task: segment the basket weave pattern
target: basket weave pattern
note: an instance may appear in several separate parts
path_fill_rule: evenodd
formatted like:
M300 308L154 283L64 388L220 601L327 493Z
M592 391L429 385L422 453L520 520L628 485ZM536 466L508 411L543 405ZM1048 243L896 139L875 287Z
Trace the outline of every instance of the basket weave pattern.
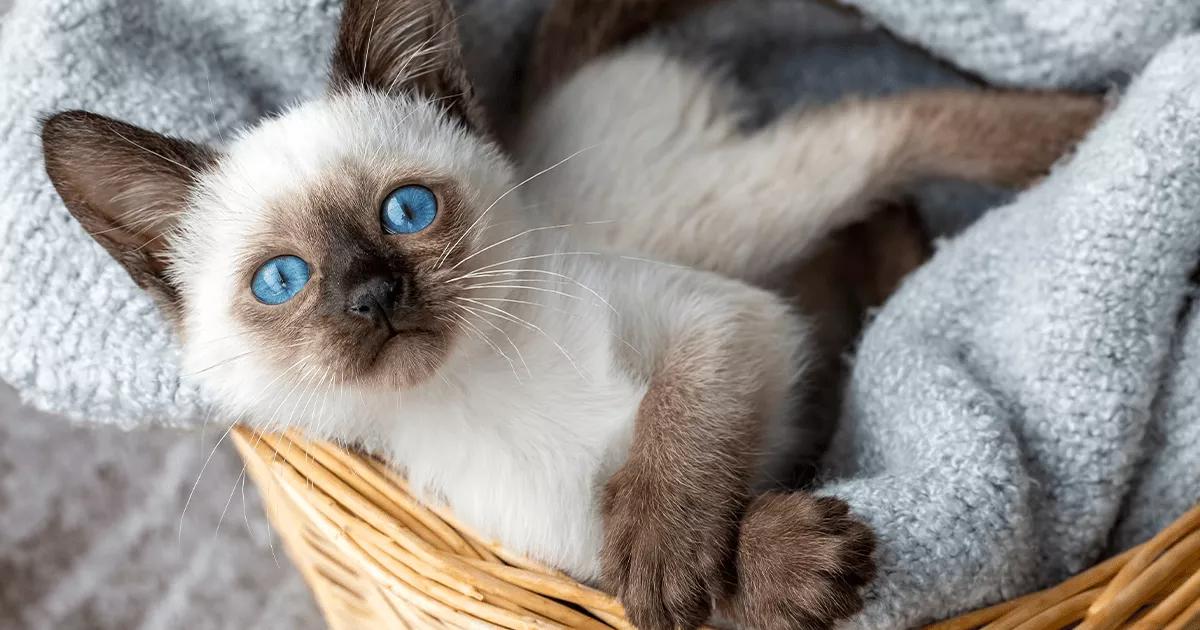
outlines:
M387 628L423 630L427 628L575 628L632 630L620 604L612 596L580 584L562 573L523 558L474 533L443 508L421 504L400 476L375 460L326 443L310 441L297 434L259 434L238 426L232 434L284 545L311 588L332 629ZM1054 587L929 627L938 630L1052 630L1083 622L1077 627L1088 630L1128 627L1180 630L1200 629L1200 505L1152 539Z

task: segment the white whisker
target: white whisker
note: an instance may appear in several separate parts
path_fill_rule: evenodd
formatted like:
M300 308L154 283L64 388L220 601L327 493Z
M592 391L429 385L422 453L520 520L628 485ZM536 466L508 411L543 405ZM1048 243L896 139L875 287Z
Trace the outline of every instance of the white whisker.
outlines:
M477 251L466 257L458 262L448 270L452 271L469 260L493 248L521 237L537 232L555 229L563 229L577 226L578 225L589 225L602 223L604 222L587 222L576 224L563 224L531 228L492 244Z
M298 348L307 344L308 340L303 340L294 344L285 345L262 348L253 348L247 351L226 359L221 360L216 363L192 372L181 374L181 377L193 377L208 371L228 364L256 353Z
M186 513L200 481L206 469L219 447L231 432L237 422L232 422L210 451L201 468L189 492L180 516L177 534L177 544L181 544L183 524ZM312 356L311 353L302 357L278 375L269 383L263 389L253 403L246 408L251 408L264 397L271 386L281 378Z
M241 490L240 490L243 509L243 517L246 528L247 535L253 540L254 534L253 529L250 522L248 514L248 510L245 492L246 475L242 474L241 481ZM243 473L245 472L245 465L243 465Z
M108 124L109 131L115 135L136 148L141 150L148 154L170 163L184 170L194 177L198 177L199 173L195 170L173 159L145 147L141 145L120 133L112 124Z
M362 82L365 86L368 68L367 65L370 58L370 49L375 31L376 20L379 6L380 0L376 0L373 7L371 19L368 26L368 30L364 50L361 70Z
M462 275L453 280L473 277L473 275L509 263L557 257L560 256L603 256L603 252L593 251L574 251L570 252L559 252L524 256L498 262L483 266Z
M506 269L504 270L494 270L481 272L476 276L472 274L468 274L461 278L481 277L501 275L512 275L524 273L529 273L546 275L565 280L574 284L587 291L611 310L614 314L618 314L617 309L611 305L608 301L595 290L572 277L561 273L546 270L536 269Z
M458 297L454 299L475 304L490 311L496 315L534 330L550 341L567 360L581 377L586 381L590 381L590 377L584 372L566 349L556 340L547 333L539 326L495 306L469 298ZM463 308L476 312L477 310L463 304Z
M502 284L497 285L483 286L470 285L462 288L463 290L480 289L494 289L505 288L517 290L537 291L559 295L574 300L581 300L579 296L556 290L542 287L535 287L518 285Z
M472 232L475 228L500 201L519 188L540 176L556 168L582 153L599 145L593 145L579 150L546 168L541 170L505 191L484 210L459 238L446 248L438 259L435 269L440 269L450 251L457 247L466 236Z
M532 301L507 298L495 298L479 297L474 299L479 301L492 302L512 303L539 307L574 318L580 316L563 309L554 308L542 303Z
M620 255L619 258L623 260L646 263L678 269L690 269L689 267L660 260L624 255Z
M480 321L489 326L504 336L504 337L517 355L519 360L524 368L526 373L529 378L533 377L531 370L519 348L506 331L497 325L486 319L476 314Z
M235 481L221 512L212 537L215 540L218 534L224 518L230 506L238 488L239 482L244 479L246 472L246 466L243 464L241 471L238 477Z
M509 356L492 341L487 337L486 333L481 331L468 320L460 314L454 314L460 319L463 324L478 335L481 340L500 356L509 364L514 376L518 383L523 382L516 369L515 364Z
M317 424L313 432L317 437L323 436L327 420L326 409L330 392L325 385L325 380L333 378L340 380L341 371L338 372L339 376L335 377L331 369L326 368L326 375L322 377L320 389L324 390L322 397L322 401L316 415L317 419Z

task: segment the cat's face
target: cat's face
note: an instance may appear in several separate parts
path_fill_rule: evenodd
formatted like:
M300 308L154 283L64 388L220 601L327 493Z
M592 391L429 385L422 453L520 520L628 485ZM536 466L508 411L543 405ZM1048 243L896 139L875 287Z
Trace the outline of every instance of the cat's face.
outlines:
M430 380L464 338L457 302L463 297L467 272L521 256L519 241L496 246L498 225L508 234L520 220L508 162L487 139L459 59L451 15L442 1L351 2L346 2L328 95L255 125L222 150L212 149L84 112L65 112L47 120L43 132L47 171L71 212L159 303L183 339L185 372L201 379L224 400L249 411L262 407L252 396L272 403L289 395L284 388L394 391Z
M259 365L258 377L287 370L306 370L331 385L395 390L429 379L460 337L459 303L469 271L518 256L517 242L479 251L517 220L507 164L494 150L426 101L349 89L305 105L259 125L232 144L193 188L192 200L168 246L167 277L179 293L185 372L206 371L205 380L240 377L238 369L208 369L254 348L258 356L236 359L246 365Z

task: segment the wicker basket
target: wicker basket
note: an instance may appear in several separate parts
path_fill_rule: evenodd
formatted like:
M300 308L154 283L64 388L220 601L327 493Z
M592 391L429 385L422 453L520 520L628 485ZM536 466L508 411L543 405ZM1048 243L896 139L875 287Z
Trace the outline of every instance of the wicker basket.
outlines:
M609 595L580 584L561 573L524 559L473 533L444 509L425 506L415 499L403 479L376 461L329 444L309 441L296 434L268 435L237 427L232 435L252 477L257 482L270 516L291 556L310 586L331 628L555 628L632 629L619 603ZM1151 540L1057 586L932 626L938 630L995 629L1057 629L1074 625L1091 630L1122 627L1200 629L1200 505Z

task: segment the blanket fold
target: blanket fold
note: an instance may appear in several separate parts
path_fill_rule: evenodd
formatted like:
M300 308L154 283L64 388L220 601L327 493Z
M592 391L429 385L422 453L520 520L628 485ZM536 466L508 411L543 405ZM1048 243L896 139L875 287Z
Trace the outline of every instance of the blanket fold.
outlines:
M893 628L930 621L1047 585L1147 536L1200 499L1200 321L1192 306L1200 246L1200 34L1200 3L1189 0L1102 0L975 2L956 0L850 0L873 20L962 68L998 83L1028 87L1093 86L1133 77L1111 111L1073 156L1041 183L944 242L933 259L912 276L869 325L855 360L841 427L827 461L822 491L846 498L880 534L880 574L854 627ZM0 348L0 375L38 407L84 420L134 428L154 423L193 428L205 420L205 402L180 376L174 343L150 301L67 214L42 171L36 116L79 106L182 136L211 141L320 87L339 4L325 0L219 0L215 2L87 0L18 3L0 36ZM828 83L860 81L837 92L877 93L905 74L907 85L962 84L965 79L876 32L825 8L805 14L794 0L746 1L673 34L672 47L712 54L741 50L735 69L767 113L800 101L828 100ZM546 0L461 1L467 52L492 107L503 107L523 35ZM769 9L769 37L760 18ZM863 32L881 41L864 45Z
M1200 251L1200 36L1177 40L1156 57L1068 163L1011 204L991 212L960 237L943 245L935 258L912 277L868 329L857 356L843 427L828 463L840 479L825 490L850 499L881 532L884 565L897 568L879 583L872 618L880 627L924 621L1059 580L1095 562L1104 552L1123 508L1131 516L1120 528L1124 544L1146 537L1200 499L1195 378L1197 370L1191 279Z

